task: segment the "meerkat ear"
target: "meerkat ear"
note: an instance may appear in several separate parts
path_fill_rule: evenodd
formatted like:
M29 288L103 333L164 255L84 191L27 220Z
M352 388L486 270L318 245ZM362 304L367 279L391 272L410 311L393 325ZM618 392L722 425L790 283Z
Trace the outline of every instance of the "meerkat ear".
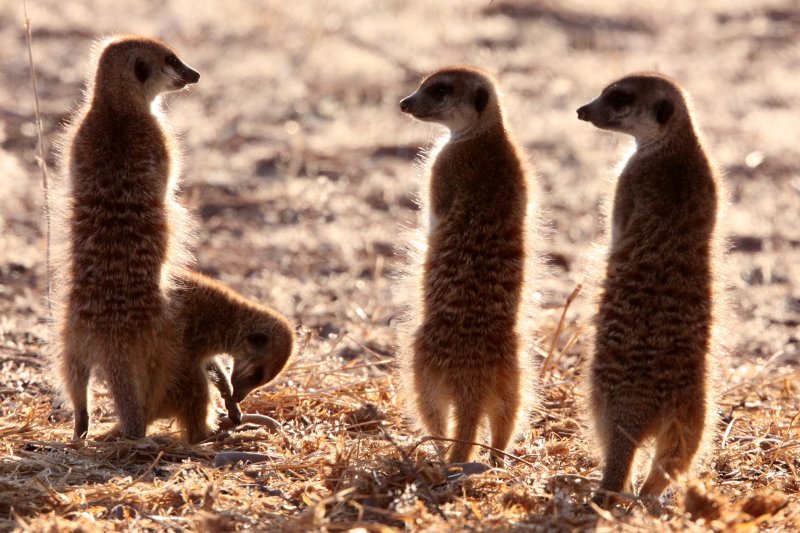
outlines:
M476 109L479 113L483 111L486 107L488 103L489 98L489 94L487 90L483 87L479 87L476 92L474 105Z
M671 117L674 111L674 105L670 101L661 99L657 102L655 108L656 119L659 124L664 125Z
M149 78L151 69L147 63L140 59L136 59L134 70L137 78L142 84Z

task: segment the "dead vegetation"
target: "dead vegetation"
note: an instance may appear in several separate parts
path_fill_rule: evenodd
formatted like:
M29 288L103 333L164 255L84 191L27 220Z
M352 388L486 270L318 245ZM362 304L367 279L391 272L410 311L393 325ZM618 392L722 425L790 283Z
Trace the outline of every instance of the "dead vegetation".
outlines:
M800 11L794 2L672 2L659 7L621 0L610 2L569 1L325 2L116 2L113 12L102 2L61 3L45 0L29 4L44 131L50 141L80 92L91 36L117 31L155 35L173 44L203 76L191 93L169 97L170 111L186 152L184 199L196 215L198 267L249 296L273 304L312 332L302 355L279 380L245 400L244 410L268 415L281 423L281 431L248 430L197 446L179 444L168 421L151 429L151 437L139 442L68 444L72 420L48 383L46 277L40 178L36 165L36 139L21 3L0 4L0 147L0 529L120 530L124 529L193 530L460 530L800 531L800 152L797 141ZM697 477L655 509L636 503L605 512L587 503L600 474L594 447L583 430L579 365L591 317L591 280L583 276L603 226L597 215L610 167L619 156L618 138L586 128L573 113L614 75L653 67L672 74L691 91L710 145L726 173L733 198L728 221L733 244L729 360L720 365L723 379L716 447ZM545 252L554 275L542 286L542 401L506 470L486 470L476 463L445 470L431 442L413 433L402 418L392 376L394 302L390 290L399 226L414 219L414 155L431 136L429 127L407 122L397 110L397 100L415 87L421 73L451 63L473 63L497 73L504 89L512 128L531 153L547 195L542 202L555 229ZM95 435L113 423L111 404L100 385L92 417ZM229 464L233 451L258 454L259 462ZM564 302L580 282L586 284L560 324Z

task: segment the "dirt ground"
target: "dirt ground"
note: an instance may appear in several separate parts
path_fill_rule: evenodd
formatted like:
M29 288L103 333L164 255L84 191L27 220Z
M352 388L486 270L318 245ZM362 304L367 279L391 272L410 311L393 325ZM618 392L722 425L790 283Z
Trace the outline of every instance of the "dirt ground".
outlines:
M152 437L136 443L88 442L84 448L69 448L72 414L59 403L44 354L48 342L43 192L35 157L36 133L21 1L0 3L0 480L0 529L149 530L459 530L800 530L800 133L800 2L676 1L660 3L576 0L348 1L29 1L34 53L47 148L80 95L92 39L116 31L154 36L171 43L202 76L199 85L166 100L185 155L182 199L195 215L197 267L256 300L273 305L307 329L301 355L280 379L250 396L242 407L280 420L282 431L250 430L194 447L177 442L168 421L151 429ZM720 419L714 451L692 483L680 485L655 511L634 503L605 512L587 503L600 475L598 459L583 427L578 370L593 313L586 290L569 309L563 331L554 335L567 296L586 279L585 268L604 231L598 208L627 140L576 120L575 111L615 76L654 68L675 77L690 91L709 146L724 171L732 199L725 228L731 239L729 357L721 361ZM552 350L552 363L542 377L542 403L512 453L519 459L506 468L464 475L444 470L432 447L402 417L391 372L396 341L391 324L398 307L391 290L401 226L415 223L416 155L439 131L401 115L397 103L432 68L465 62L493 71L503 88L509 125L528 152L546 196L541 199L554 232L543 251L554 274L541 284L540 357ZM92 432L100 432L115 420L101 384L92 414ZM222 465L216 454L225 449L259 452L271 458L262 463Z

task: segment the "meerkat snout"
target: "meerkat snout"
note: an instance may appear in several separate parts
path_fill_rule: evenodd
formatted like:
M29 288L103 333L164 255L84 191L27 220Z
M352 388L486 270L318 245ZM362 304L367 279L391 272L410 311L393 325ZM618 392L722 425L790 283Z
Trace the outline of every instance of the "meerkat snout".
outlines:
M170 54L163 58L136 58L134 68L137 79L146 87L150 86L151 92L155 93L180 90L190 84L198 83L200 77L199 73L184 63L174 54Z
M494 88L488 79L474 75L473 71L464 67L452 67L438 72L424 79L416 91L400 101L400 110L421 121L441 124L457 135L492 124L500 120L500 111Z
M165 59L165 64L164 71L172 80L172 87L176 90L181 89L187 85L197 83L200 77L199 73L184 63L176 55L172 54Z

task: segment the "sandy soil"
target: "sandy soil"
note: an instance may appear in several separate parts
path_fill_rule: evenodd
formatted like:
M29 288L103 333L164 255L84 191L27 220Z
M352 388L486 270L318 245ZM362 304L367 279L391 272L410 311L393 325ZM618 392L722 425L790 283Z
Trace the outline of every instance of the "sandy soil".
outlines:
M168 98L170 119L180 133L186 172L181 197L197 218L196 266L250 297L274 306L310 330L303 354L285 376L247 399L244 408L269 414L285 424L283 435L252 430L194 448L175 443L166 424L152 430L160 436L132 445L92 443L80 450L67 449L72 414L58 406L44 358L48 342L41 178L36 165L36 137L21 1L0 4L0 457L0 528L20 527L206 529L257 527L295 529L388 528L428 529L491 528L630 528L648 530L751 528L798 530L800 354L800 7L796 1L695 2L679 0L654 7L632 1L466 1L230 2L106 2L41 0L29 4L47 150L80 95L93 37L116 32L152 35L171 43L202 76L196 88ZM448 483L431 448L410 431L399 413L390 367L396 341L390 323L397 309L390 290L401 226L415 221L416 154L438 131L403 117L396 104L431 69L460 62L478 65L496 74L504 90L509 125L527 149L546 195L541 199L554 230L544 253L554 274L542 284L542 348L546 354L564 301L578 283L592 284L583 271L604 231L598 208L627 140L576 121L574 110L615 77L634 70L657 69L678 79L692 93L698 119L731 190L727 227L733 248L726 261L731 270L730 357L724 361L718 445L697 486L681 487L657 514L638 505L603 513L584 503L600 472L576 408L576 371L593 311L585 295L570 307L565 328L556 343L557 363L543 378L544 403L513 453L527 462ZM272 463L218 468L211 463L216 451L233 448L270 454ZM98 429L114 420L101 386L92 416Z

